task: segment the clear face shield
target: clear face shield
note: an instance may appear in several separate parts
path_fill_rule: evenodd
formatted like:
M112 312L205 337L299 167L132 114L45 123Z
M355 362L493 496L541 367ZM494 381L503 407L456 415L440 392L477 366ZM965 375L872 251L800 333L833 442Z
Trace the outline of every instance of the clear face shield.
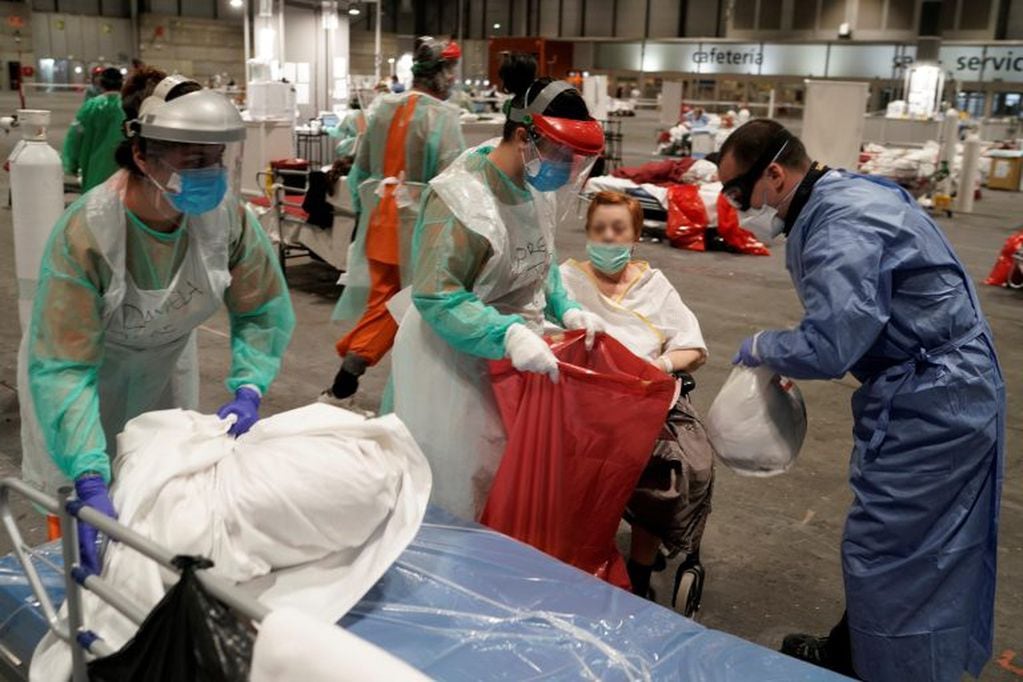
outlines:
M540 136L530 134L523 155L526 179L536 189L543 192L562 191L578 194L589 175L598 156L594 154L584 154Z
M557 207L556 216L559 224L575 221L585 212L585 202L582 197L582 191L603 148L603 129L596 121L576 121L572 120L534 117L534 130L527 133L528 138L523 153L526 182L539 191L554 194ZM550 130L555 137L546 136L540 130Z
M170 142L159 140L147 140L143 157L147 177L160 192L160 199L157 203L168 212L197 215L214 210L227 198L240 196L243 141L206 144Z
M588 117L582 120L550 116L543 113L559 94L575 90L565 81L553 81L545 86L525 108L511 107L508 112L509 120L523 124L526 130L527 140L523 152L526 181L538 191L555 193L557 201L557 216L559 223L575 209L577 213L581 203L581 190L604 146L604 133L600 122Z

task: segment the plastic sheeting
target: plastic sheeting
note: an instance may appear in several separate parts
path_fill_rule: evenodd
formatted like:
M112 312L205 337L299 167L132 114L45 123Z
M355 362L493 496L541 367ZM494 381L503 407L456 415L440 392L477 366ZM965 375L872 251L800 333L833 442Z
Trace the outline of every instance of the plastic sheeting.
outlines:
M733 369L711 406L706 421L707 432L721 460L735 472L743 475L765 477L784 473L794 464L805 438L807 427L807 414L801 392L793 382L780 376L765 366L754 368L738 365Z
M434 678L445 680L640 679L736 682L810 682L845 679L832 673L807 665L731 635L705 628L664 608L613 587L511 539L431 508L417 537L385 576L340 623L353 633L389 651ZM16 559L10 555L0 559L0 645L26 662L46 626ZM40 572L52 597L59 599L63 592L61 577L43 566ZM42 550L50 561L60 565L59 544L50 544Z

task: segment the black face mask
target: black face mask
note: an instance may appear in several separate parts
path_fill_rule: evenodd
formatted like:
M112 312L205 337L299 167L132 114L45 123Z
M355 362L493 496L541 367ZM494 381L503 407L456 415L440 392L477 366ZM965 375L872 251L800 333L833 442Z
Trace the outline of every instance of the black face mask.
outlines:
M747 171L741 175L734 178L723 185L722 193L728 202L737 210L746 211L750 210L753 191L755 185L769 165L777 160L790 142L792 135L786 130L781 130L771 141L767 148Z

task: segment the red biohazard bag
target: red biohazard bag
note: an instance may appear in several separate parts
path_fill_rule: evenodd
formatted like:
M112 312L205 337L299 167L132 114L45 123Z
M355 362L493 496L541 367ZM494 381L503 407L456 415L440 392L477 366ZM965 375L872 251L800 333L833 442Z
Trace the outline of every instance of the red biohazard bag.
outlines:
M516 371L509 360L490 361L490 371L493 388L508 438L506 448L481 518L482 523L622 588L630 587L625 565L615 546L615 534L627 503L651 455L674 396L674 379L634 354L610 336L599 334L591 351L585 349L583 331L573 331L547 339L559 361L560 380L555 385L545 375Z
M985 284L996 286L1006 286L1014 267L1014 260L1013 256L1023 247L1023 230L1011 236L1007 239L995 264L989 275L984 281Z
M749 255L770 255L769 249L750 232L740 227L738 215L734 207L719 193L716 204L717 212L718 234L732 251Z
M705 251L704 237L708 223L708 216L699 192L699 185L672 185L668 190L668 217L666 227L666 235L671 245L676 248L698 251Z

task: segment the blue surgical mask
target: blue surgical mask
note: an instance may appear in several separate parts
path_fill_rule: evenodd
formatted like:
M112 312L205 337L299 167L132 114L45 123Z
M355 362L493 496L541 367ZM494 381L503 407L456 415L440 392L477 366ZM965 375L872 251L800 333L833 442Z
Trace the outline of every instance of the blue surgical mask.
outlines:
M175 208L185 214L196 215L208 212L216 208L221 202L226 194L228 186L227 169L218 166L209 168L176 170L165 188L161 187L165 196Z
M586 252L592 266L600 272L610 275L614 275L620 272L627 266L631 259L634 244L606 243L587 241Z
M543 192L555 191L568 183L571 172L571 164L567 163L547 160L542 160L536 173L531 175L528 165L525 176L526 180L537 190Z

